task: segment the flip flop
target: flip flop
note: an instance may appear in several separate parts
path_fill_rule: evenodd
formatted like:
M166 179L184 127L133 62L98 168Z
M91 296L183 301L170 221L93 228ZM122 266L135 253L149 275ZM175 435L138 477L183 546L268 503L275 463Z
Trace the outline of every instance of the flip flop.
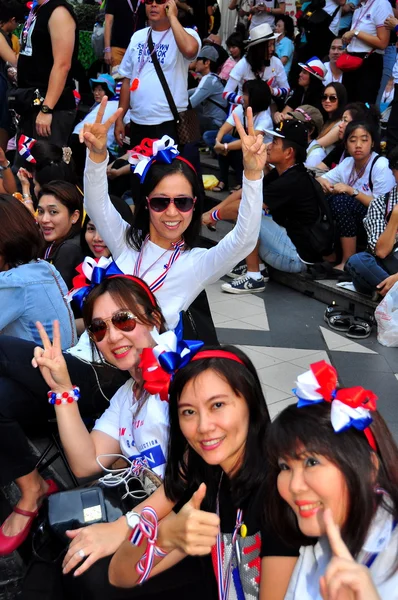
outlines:
M364 339L369 337L372 331L372 325L367 321L358 317L354 317L350 326L346 333L346 338L357 339Z
M212 188L211 191L214 192L218 193L220 192L227 191L226 185L221 182L221 183Z

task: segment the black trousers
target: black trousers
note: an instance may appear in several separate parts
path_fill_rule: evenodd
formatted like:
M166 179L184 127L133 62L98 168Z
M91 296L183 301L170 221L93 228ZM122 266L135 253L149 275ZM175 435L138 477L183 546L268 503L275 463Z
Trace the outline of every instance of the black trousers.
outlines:
M31 364L35 344L32 342L0 334L0 485L4 485L22 476L29 474L35 467L37 460L32 454L26 435L32 437L45 433L48 420L55 417L54 407L48 404L47 397L48 387L41 375L39 369L34 369ZM81 393L79 408L82 417L95 417L101 414L110 404L102 394L97 382L97 376L103 393L109 399L127 379L129 375L106 366L94 367L64 352L72 383L80 387Z
M363 61L362 67L354 71L343 73L343 83L347 90L348 102L359 102L375 104L380 85L383 68L383 56L374 52Z

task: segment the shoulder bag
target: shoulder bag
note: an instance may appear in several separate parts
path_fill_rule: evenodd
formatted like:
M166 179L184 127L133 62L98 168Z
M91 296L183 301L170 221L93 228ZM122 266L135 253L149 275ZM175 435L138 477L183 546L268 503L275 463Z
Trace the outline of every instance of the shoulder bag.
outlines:
M153 51L154 47L151 32L148 39L148 47L152 57L152 61L175 121L177 130L179 144L183 145L188 143L192 143L200 140L201 135L200 132L199 122L196 111L191 108L180 113L178 111L164 74L157 57L157 53Z

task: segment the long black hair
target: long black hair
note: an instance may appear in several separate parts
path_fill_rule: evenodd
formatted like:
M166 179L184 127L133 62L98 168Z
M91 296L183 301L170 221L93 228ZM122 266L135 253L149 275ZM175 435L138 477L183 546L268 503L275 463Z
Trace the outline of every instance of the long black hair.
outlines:
M210 506L214 503L222 471L220 466L210 466L190 447L180 428L178 410L178 401L186 385L207 370L212 370L227 382L235 393L246 400L249 411L249 426L242 464L230 482L234 504L238 506L264 482L264 446L265 434L270 418L258 376L255 368L249 358L240 350L233 346L224 346L223 349L236 355L244 364L225 358L204 358L191 362L177 372L171 384L169 406L170 428L167 463L164 482L166 496L175 501L181 498L188 485L196 488L204 481L208 487L206 499ZM220 346L208 349L220 350Z
M266 41L249 47L246 54L246 59L252 70L254 75L258 78L260 78L264 68L270 66L270 60L272 56L269 51L269 41Z
M193 196L197 198L192 215L192 219L184 234L184 239L186 247L191 248L197 245L201 226L201 219L203 208L203 201L202 190L200 186L198 177L194 170L182 160L176 159L172 163L167 165L155 163L151 166L147 174L143 185L140 186L140 193L139 197L135 203L135 208L133 224L127 231L126 236L127 243L135 250L140 250L146 237L149 232L150 218L146 198L160 182L165 177L176 174L180 174L184 176L192 187Z
M249 98L249 105L252 109L253 115L257 115L259 112L267 110L269 108L271 101L271 93L268 83L261 79L256 79L254 80L249 80L245 81L242 87L242 91L244 94L247 93Z
M269 427L267 433L267 456L269 463L267 468L268 494L265 500L265 516L283 539L302 544L313 542L312 538L307 538L300 532L295 514L288 504L280 497L277 488L277 481L280 470L278 463L280 459L299 459L304 454L315 454L323 456L336 465L343 475L347 486L349 499L348 512L341 532L343 539L352 555L356 557L361 549L378 505L383 504L384 508L398 520L398 449L386 424L378 411L372 412L373 422L370 427L376 441L377 453L372 450L364 433L352 427L336 434L331 424L331 405L328 401L300 408L295 405L289 406L279 414ZM392 501L392 506L385 501L385 495L375 493L375 486L382 488L388 493Z

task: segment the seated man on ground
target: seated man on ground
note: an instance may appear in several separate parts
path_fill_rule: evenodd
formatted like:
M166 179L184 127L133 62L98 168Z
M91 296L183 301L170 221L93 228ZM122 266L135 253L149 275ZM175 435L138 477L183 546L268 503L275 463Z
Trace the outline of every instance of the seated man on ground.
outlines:
M352 277L355 288L362 293L371 295L376 291L384 297L398 280L398 187L397 185L388 193L371 200L364 223L367 234L368 244L367 250L351 256L347 262L345 268ZM393 172L396 181L398 184L398 147L391 152L389 159L390 168Z
M318 237L316 229L325 203L321 188L304 167L308 142L308 130L305 124L293 118L280 124L277 130L265 132L274 136L267 150L267 162L275 167L263 179L263 195L265 210L262 221L258 246L247 259L247 274L221 286L223 291L234 294L260 292L265 289L265 282L260 270L259 257L266 263L276 269L291 273L299 273L305 271L308 265L321 261L321 254L326 256L330 253L333 235L332 223L323 234L323 251L319 252L319 247L314 238ZM219 209L225 219L222 202Z

